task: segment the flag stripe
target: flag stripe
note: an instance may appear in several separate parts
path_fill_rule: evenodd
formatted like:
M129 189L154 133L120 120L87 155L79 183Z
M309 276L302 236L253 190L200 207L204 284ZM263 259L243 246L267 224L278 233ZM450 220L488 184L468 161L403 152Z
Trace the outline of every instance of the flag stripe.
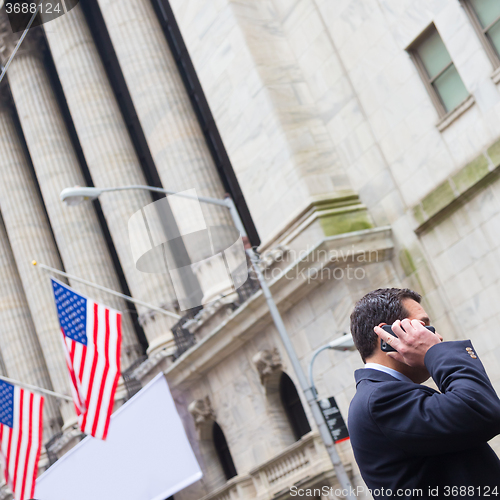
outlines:
M20 410L19 417L19 425L20 431L18 439L18 448L19 452L16 458L17 462L15 472L16 479L15 482L15 498L22 498L21 493L23 482L24 473L27 463L27 450L29 438L29 408L30 410L29 401L29 392L22 389L20 391L20 402L19 406Z
M23 417L22 419L23 411L23 401L24 391L20 389L19 394L19 406L20 412L19 410L17 416L19 420L19 424L17 428L18 430L16 438L17 438L16 448L15 465L13 475L13 488L14 492L16 491L17 481L17 476L20 450L21 446L21 442L23 434Z
M70 355L71 363L74 364L74 360L75 354L76 344L75 342L71 342L70 349Z
M103 384L103 401L109 401L112 405L115 399L110 397L116 390L114 382L115 382L115 375L118 371L118 370L115 364L116 360L116 351L118 339L119 338L113 335L105 345L104 348L107 354L106 356L107 364L106 362L107 371L106 378ZM104 436L105 431L109 413L109 404L103 405L101 407L98 423L95 433L96 436ZM110 329L116 325L117 317L118 313L115 311L110 315L108 324Z
M84 371L86 356L87 352L87 348L84 346L82 346L82 353L80 359L79 375L79 379L82 380Z
M106 358L104 350L104 346L106 333L106 323L105 321L106 309L100 307L98 317L98 329L94 347L96 353L95 358L97 361L94 374L94 381L91 394L90 392L87 399L89 408L87 420L91 420L89 425L88 423L86 432L96 437L95 431L93 431L93 422L97 419L98 401L102 378L105 368Z
M39 410L37 413L38 418L38 422L37 445L37 451L35 459L32 464L32 482L31 487L30 498L34 498L35 494L35 490L37 474L38 470L38 464L42 448L43 421L42 420L44 401L44 397L39 397L40 402Z
M87 409L83 416L81 427L83 429L85 429L89 410L89 405L92 394L94 382L95 373L97 364L98 356L94 355L92 358L92 362L90 374L90 378L88 386L88 389L86 393ZM98 317L98 305L96 302L94 305L94 317L93 340L94 346L98 345L97 344L97 340L99 324Z
M116 365L117 369L113 383L112 394L115 394L119 379L120 375L120 371L119 368L120 364L121 342L121 315L122 314L118 313L116 319L116 325L118 334L117 338L115 355L116 357ZM111 398L109 402L108 410L107 412L108 416L106 420L102 439L106 439L108 433L109 427L110 418L109 417L112 413L113 406L114 402L114 398Z
M105 386L108 379L107 377L109 370L109 364L108 357L104 356L104 365L99 392L93 425L91 434L95 436L99 418ZM110 331L109 318L109 311L107 308L105 311L105 329L106 331L104 341L104 352L108 354L109 342Z
M67 345L66 338L62 330L63 336L63 344L64 350L66 357L66 362L70 376L72 384L72 390L74 402L77 414L78 416L82 411L82 401L79 393L77 389L78 385L74 371L71 361L69 351L69 346Z
M27 447L26 456L28 457L30 456L32 441L33 412L33 393L30 393L29 398L29 416L28 439L28 443ZM24 467L22 483L21 488L21 497L19 498L24 498L28 468L28 463L26 463Z

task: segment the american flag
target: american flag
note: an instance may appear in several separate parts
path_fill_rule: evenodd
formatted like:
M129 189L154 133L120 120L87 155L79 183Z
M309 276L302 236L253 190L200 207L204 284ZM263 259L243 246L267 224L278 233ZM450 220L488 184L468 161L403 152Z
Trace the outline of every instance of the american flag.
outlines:
M6 382L0 380L0 447L4 464L5 480L12 490L15 500L33 499L38 468L38 464L42 446L42 418L44 399L43 397Z
M117 385L120 374L121 318L121 313L97 303L75 292L68 286L52 278L52 283L55 299L72 386L74 401L81 431L92 436L105 440L107 435Z

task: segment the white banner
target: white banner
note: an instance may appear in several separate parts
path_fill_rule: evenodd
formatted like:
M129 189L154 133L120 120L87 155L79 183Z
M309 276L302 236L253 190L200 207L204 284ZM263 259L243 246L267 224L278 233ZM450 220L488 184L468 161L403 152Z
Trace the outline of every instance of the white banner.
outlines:
M164 500L203 477L201 471L186 435L164 375L160 374L112 415L107 440L103 441L90 437L86 438L66 454L37 479L35 494L36 500Z

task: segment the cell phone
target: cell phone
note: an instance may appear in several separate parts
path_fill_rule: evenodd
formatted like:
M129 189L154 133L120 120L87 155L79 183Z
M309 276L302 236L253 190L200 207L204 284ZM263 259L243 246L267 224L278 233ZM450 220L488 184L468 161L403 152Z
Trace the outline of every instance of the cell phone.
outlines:
M381 340L381 350L384 352L394 352L397 350L392 347L387 342L382 339ZM382 329L397 338L397 336L392 330L392 329L391 325L384 325L383 324ZM432 326L427 326L425 327L433 333L435 333L435 328Z

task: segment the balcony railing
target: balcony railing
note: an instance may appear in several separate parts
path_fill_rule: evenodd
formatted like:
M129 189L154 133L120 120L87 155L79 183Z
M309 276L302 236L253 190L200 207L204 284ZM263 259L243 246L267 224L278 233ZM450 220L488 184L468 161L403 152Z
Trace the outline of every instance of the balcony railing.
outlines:
M298 485L302 488L319 487L325 484L334 487L340 487L327 452L317 432L309 432L298 441L271 459L255 468L245 475L240 475L233 478L222 487L206 496L201 500L246 500L255 499L260 500L289 498L291 486ZM350 464L343 464L350 475L352 469Z
M174 360L183 354L183 353L196 344L196 336L186 328L184 326L188 320L193 319L203 307L199 306L188 311L172 328L172 330L177 349L174 355ZM260 286L258 279L252 268L250 268L247 281L236 290L238 298L236 302L230 306L234 309L236 309L249 299L254 294L259 290Z
M147 356L145 355L139 358L132 363L127 369L122 372L122 375L127 393L126 397L126 401L133 397L135 394L141 390L142 386L141 382L136 378L134 373L137 368L143 363L147 360Z
M248 300L248 299L260 289L259 281L256 274L251 265L249 265L248 274L248 278L244 284L239 287L236 291L238 295L238 301L237 305L238 307Z
M172 328L173 333L176 346L176 351L174 355L175 360L196 343L195 335L188 330L189 329L184 328L184 324L189 320L193 318L202 308L201 306L190 309Z

